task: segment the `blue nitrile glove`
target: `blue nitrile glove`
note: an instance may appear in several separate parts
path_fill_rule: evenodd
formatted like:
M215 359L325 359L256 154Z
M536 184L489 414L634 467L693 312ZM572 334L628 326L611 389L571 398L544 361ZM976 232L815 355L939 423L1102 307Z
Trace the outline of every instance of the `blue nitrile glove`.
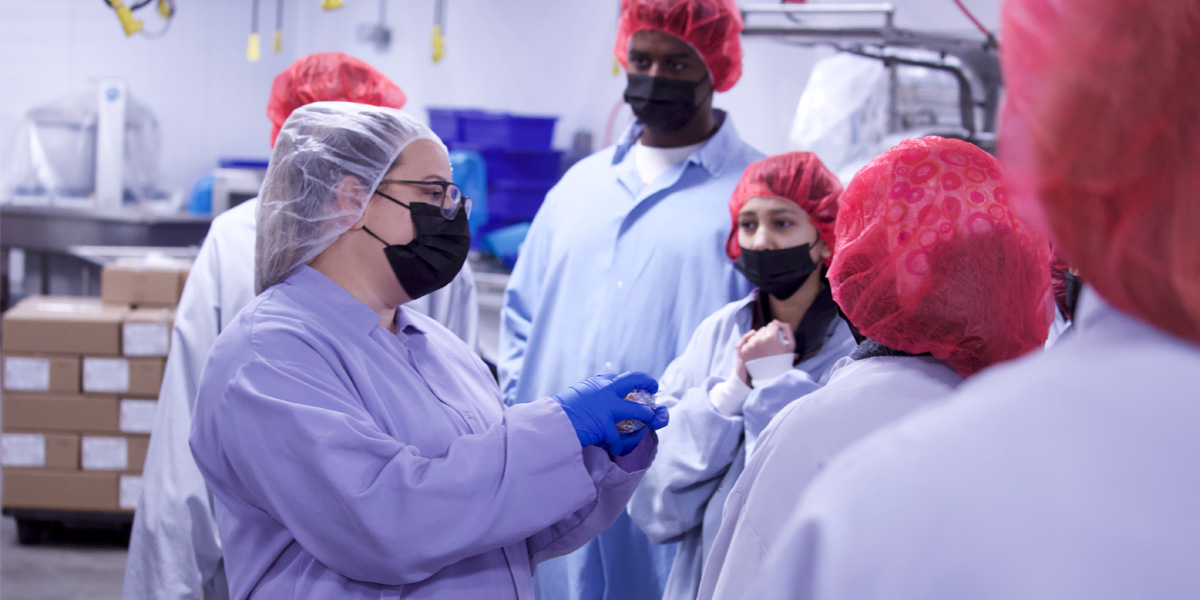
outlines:
M622 437L615 424L629 418L651 424L657 416L655 411L636 402L627 401L623 398L637 388L654 393L658 388L657 382L647 374L639 372L629 372L619 376L601 375L587 379L554 396L572 423L582 446L600 445L613 456L623 455L631 451L646 434L643 430Z
M643 427L630 434L623 434L620 436L624 447L623 451L614 453L613 450L607 442L601 442L596 445L617 456L625 456L634 450L650 430L657 430L667 425L669 418L668 408L664 406L657 406L654 410L654 417Z

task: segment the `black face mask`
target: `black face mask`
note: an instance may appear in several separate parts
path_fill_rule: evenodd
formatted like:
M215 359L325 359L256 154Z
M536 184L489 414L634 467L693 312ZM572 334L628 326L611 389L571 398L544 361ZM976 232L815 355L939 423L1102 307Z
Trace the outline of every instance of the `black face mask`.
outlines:
M660 77L629 74L624 98L640 121L647 127L658 132L667 133L677 131L690 123L700 109L696 99L696 89L708 79L707 74L703 79L693 82Z
M811 257L812 244L805 244L798 246L777 250L766 250L760 251L741 248L741 254L734 262L735 266L753 284L761 290L781 300L785 300L794 295L808 277L817 269L817 265Z
M470 245L470 233L466 211L461 209L451 221L444 218L440 207L425 203L404 204L381 193L385 197L409 209L416 233L414 240L406 245L391 245L365 227L364 231L386 245L384 252L395 275L410 298L417 299L448 285L460 271L468 256Z

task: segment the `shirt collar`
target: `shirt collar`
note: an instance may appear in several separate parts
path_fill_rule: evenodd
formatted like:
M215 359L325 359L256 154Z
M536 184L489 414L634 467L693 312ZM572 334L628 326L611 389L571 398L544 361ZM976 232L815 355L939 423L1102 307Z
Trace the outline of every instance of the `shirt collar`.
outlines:
M320 272L304 264L286 279L284 283L322 306L316 307L328 315L344 322L352 330L368 334L380 322L380 315L360 301L344 288Z
M740 137L729 114L716 108L717 113L723 117L723 121L716 133L686 159L688 162L699 165L707 171L712 178L720 177L741 141ZM633 147L645 127L639 120L635 119L623 132L616 145L612 165L619 165L628 158Z
M416 335L425 335L426 331L418 323L413 320L411 313L412 309L401 307L396 311L396 336L402 342L406 341L409 336Z

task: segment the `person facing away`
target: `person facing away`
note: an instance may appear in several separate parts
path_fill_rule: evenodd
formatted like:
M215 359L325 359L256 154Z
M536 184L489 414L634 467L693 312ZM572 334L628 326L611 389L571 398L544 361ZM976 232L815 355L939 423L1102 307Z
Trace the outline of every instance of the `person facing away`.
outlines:
M512 405L533 401L582 377L636 368L657 376L682 352L700 321L729 302L746 296L751 286L721 252L729 227L723 211L745 167L763 156L741 140L729 115L713 108L713 93L731 89L741 74L740 12L733 0L623 0L614 54L627 71L626 99L637 118L616 143L573 166L547 196L533 222L505 294L501 318L499 373L505 402ZM542 565L537 574L541 600L660 599L674 555L674 546L654 545L625 514L609 530L571 556Z
M834 368L827 385L783 409L760 438L758 448L728 498L724 518L706 568L699 598L735 598L745 595L771 551L772 543L796 502L826 462L862 437L950 394L964 380L985 367L1042 348L1054 310L1049 298L1049 244L1012 211L997 160L968 142L932 136L903 142L872 161L854 177L842 197L833 262L830 269L831 293L862 341L852 355Z
M672 407L673 427L659 434L659 454L628 505L630 515L655 543L681 542L663 598L695 598L705 557L719 526L727 494L739 476L759 434L781 408L821 386L833 364L855 349L854 337L838 314L825 273L834 245L834 229L842 184L813 153L793 152L769 157L748 166L729 202L731 225L725 253L757 288L746 297L730 303L702 321L682 355L670 364L659 383L664 405Z
M472 349L435 321L403 305L450 283L465 261L471 243L467 218L472 204L451 181L447 148L427 127L399 110L351 103L319 102L296 109L284 124L265 179L258 214L256 288L262 291L219 337L207 361L198 397L190 444L199 467L215 496L232 597L378 598L382 597L533 598L532 575L536 563L575 548L613 522L654 456L654 430L667 424L667 410L624 400L634 390L657 391L656 381L643 373L592 377L544 399L505 409L494 378ZM617 429L625 420L641 428Z
M171 343L143 474L145 483L135 513L122 595L126 600L221 599L228 597L220 539L208 490L187 445L201 371L215 338L254 297L254 268L257 198L243 203L215 217L192 267L176 313ZM275 78L266 111L272 124L271 147L287 117L298 107L316 101L342 100L401 109L407 98L396 84L365 62L339 52L324 52L301 57ZM408 305L435 319L473 347L477 338L478 306L474 278L468 265L450 285Z
M1193 2L1139 3L1111 0L1010 0L1002 6L1003 68L1007 89L1000 140L1001 155L1014 170L1013 196L1048 226L1055 242L1086 284L1073 315L1072 333L1049 349L977 375L943 404L863 442L831 465L785 523L751 597L802 599L1127 599L1184 600L1200 593L1200 484L1195 476L1200 443L1200 247L1195 240L1200 224L1200 97L1180 85L1200 79L1200 6Z

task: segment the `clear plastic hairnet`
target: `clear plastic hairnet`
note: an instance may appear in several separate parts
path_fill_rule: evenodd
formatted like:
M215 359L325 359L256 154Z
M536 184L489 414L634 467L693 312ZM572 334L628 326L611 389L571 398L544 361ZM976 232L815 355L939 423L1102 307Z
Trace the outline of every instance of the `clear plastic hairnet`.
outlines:
M387 77L365 62L340 52L321 52L305 56L295 61L274 79L268 103L267 114L273 125L271 141L273 147L280 129L292 111L306 104L321 101L345 101L401 109L406 102L406 94Z
M1008 85L1001 135L1003 157L1017 166L1020 186L1028 200L1039 203L1052 234L1079 275L1114 305L1174 334L1200 343L1200 105L1200 5L1196 2L1166 2L1011 0L1004 5L1002 20L1004 47L1002 65Z
M739 37L743 27L740 9L734 0L622 0L614 54L623 67L627 66L629 40L635 32L646 30L661 31L681 39L693 47L706 64L716 92L724 92L732 88L741 77L743 54Z
M1048 242L1010 209L998 162L979 148L964 141L931 137L907 140L876 158L854 177L842 195L836 226L837 244L828 276L834 298L852 323L865 335L891 348L915 354L929 353L953 366L961 374L967 377L988 365L1020 355L1044 344L1053 315L1049 269L1051 259Z
M318 102L297 108L282 126L260 193L257 215L256 262L256 291L260 292L286 279L297 267L309 263L359 220L380 181L406 147L418 139L434 140L445 150L440 139L425 125L400 110L346 102Z
M816 155L808 152L792 152L772 156L750 164L744 172L731 198L729 207L732 220L731 230L727 243L727 254L732 260L740 256L741 249L737 241L738 215L747 201L754 197L777 197L789 200L803 209L817 230L820 237L832 251L835 246L835 224L838 207L838 199L844 189L841 182Z

